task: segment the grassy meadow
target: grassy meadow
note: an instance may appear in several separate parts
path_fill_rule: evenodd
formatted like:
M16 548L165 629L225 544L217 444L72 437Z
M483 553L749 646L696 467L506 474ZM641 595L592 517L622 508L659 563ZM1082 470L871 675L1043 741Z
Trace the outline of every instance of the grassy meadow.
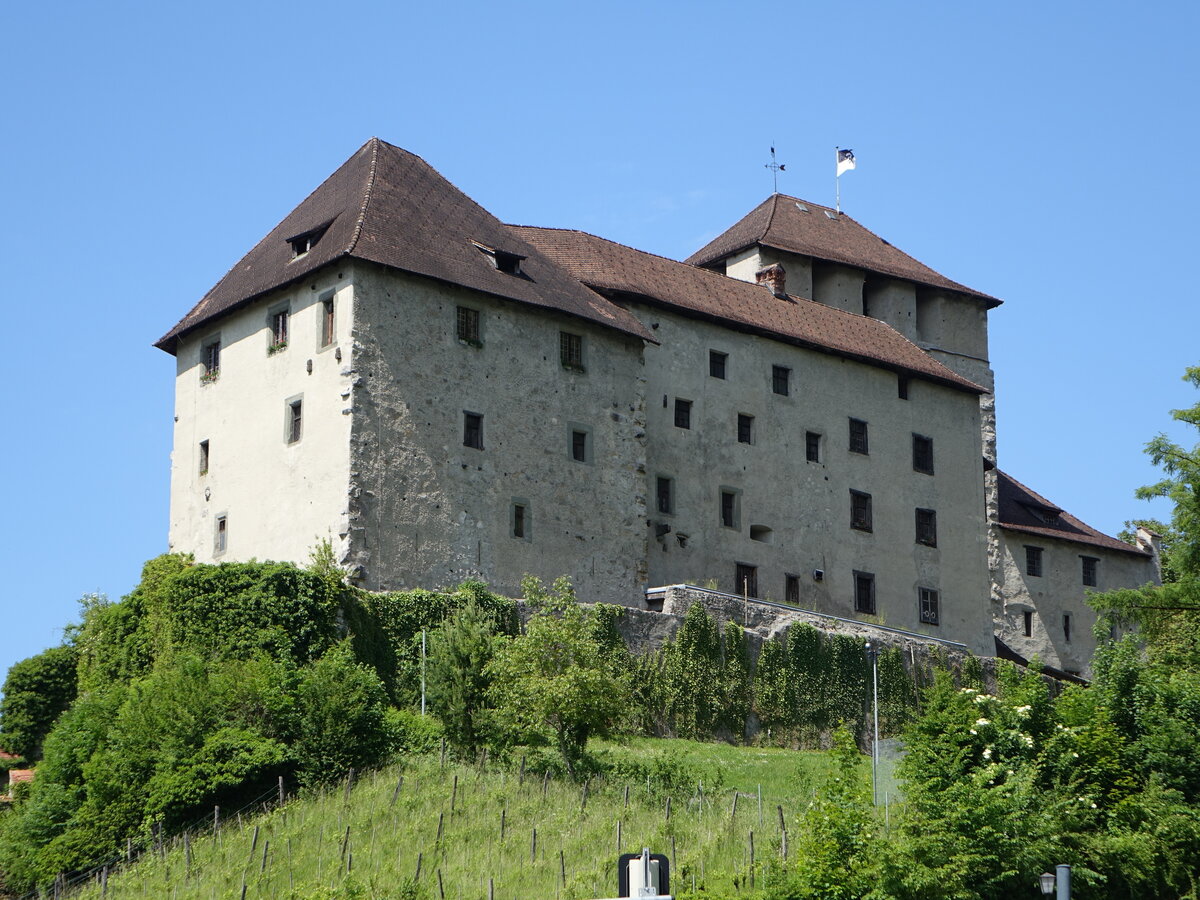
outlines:
M751 860L759 867L781 854L785 840L780 829L827 771L824 753L741 747L676 740L636 739L622 744L596 743L592 752L607 759L610 776L593 778L586 786L514 768L470 766L441 760L438 754L407 756L397 764L363 776L348 792L342 788L291 802L253 819L227 822L220 829L174 839L168 848L95 880L77 896L93 898L312 898L359 897L440 900L572 900L616 896L616 856L648 847L671 858L672 892L730 894L750 889Z

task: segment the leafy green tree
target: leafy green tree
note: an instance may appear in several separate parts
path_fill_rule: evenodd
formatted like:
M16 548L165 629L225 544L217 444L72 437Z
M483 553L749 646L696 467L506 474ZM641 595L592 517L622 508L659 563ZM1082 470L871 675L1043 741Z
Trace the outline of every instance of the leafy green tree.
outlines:
M0 701L0 748L23 757L30 763L40 760L43 741L56 720L69 706L76 696L78 653L72 645L61 645L16 663L10 668L4 683L3 697Z
M473 756L485 742L489 710L488 695L492 680L488 667L495 655L499 640L494 620L475 603L469 603L448 619L433 634L428 663L428 699L432 711L442 722L447 740L461 754Z
M571 778L576 776L590 736L606 734L628 709L632 696L627 673L618 669L596 638L592 614L579 607L568 579L560 578L548 592L538 580L527 576L522 587L535 609L524 634L501 646L486 671L492 682L491 693L500 723L516 738L540 737L555 745Z
M1181 577L1195 577L1200 575L1200 445L1193 446L1190 450L1172 440L1163 432L1147 443L1146 450L1155 464L1163 469L1167 477L1154 484L1142 487L1137 492L1138 498L1147 499L1165 497L1172 501L1170 568ZM1200 403L1189 408L1170 411L1172 418L1194 428L1200 428ZM1183 378L1194 387L1200 388L1200 367L1188 367Z

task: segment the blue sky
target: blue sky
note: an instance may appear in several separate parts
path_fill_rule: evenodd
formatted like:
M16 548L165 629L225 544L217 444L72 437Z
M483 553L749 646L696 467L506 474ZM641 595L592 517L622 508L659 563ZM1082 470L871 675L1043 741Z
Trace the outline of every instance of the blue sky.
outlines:
M1115 532L1126 518L1168 511L1133 499L1133 489L1157 478L1141 449L1161 429L1191 443L1195 436L1173 428L1167 411L1200 400L1180 379L1185 366L1200 363L1193 275L1200 190L1197 102L1199 5L1179 2L930 3L455 3L115 3L7 4L0 20L6 38L0 150L0 260L9 276L0 471L5 472L0 668L57 643L86 591L120 597L137 582L142 561L166 550L173 359L151 346L244 252L372 134L420 154L477 201L507 222L580 228L663 255L682 259L770 194L769 146L786 165L780 191L832 204L834 146L853 147L860 166L842 179L842 208L877 233L944 274L1007 301L991 317L992 362L997 378L1001 466L1099 529Z

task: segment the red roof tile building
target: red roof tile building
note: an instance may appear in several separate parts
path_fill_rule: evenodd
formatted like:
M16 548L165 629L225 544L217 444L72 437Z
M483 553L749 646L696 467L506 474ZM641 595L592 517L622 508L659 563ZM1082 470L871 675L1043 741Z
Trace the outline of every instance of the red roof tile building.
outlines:
M156 345L177 359L170 544L202 561L257 558L304 560L317 540L329 539L352 578L369 589L449 585L473 576L516 594L522 574L570 575L583 599L635 605L649 586L687 581L872 621L993 652L993 633L1008 627L1001 588L1000 483L995 474L995 423L986 316L1001 301L942 276L837 211L776 193L686 262L669 260L577 231L503 225L418 157L373 138L264 237Z

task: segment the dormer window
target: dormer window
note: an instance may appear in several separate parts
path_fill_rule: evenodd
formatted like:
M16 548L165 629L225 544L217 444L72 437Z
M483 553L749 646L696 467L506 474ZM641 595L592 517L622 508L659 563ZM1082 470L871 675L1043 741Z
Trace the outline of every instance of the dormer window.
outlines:
M474 246L491 262L494 268L506 274L517 276L522 275L521 263L526 257L522 255L491 247L477 242L473 242Z
M1053 526L1061 524L1060 519L1061 509L1033 504L1023 504L1029 513L1044 524Z
M323 236L328 227L328 223L307 231L287 239L292 251L292 258L296 259L304 256L316 245Z

